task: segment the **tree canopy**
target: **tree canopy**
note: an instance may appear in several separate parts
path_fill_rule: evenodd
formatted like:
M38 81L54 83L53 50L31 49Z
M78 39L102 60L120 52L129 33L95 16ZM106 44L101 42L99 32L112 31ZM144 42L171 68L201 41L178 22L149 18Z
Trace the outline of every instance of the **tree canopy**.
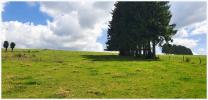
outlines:
M107 44L107 50L112 51L119 51L119 55L124 56L143 56L147 58L154 58L156 54L155 51L155 46L159 44L160 45L166 42L172 41L171 37L176 33L176 32L175 28L174 30L175 24L170 24L171 14L169 10L169 6L168 2L118 2L115 4L115 8L112 12L112 20L110 21L109 28L107 34L108 38L107 39L106 46Z
M162 47L162 53L171 54L178 54L189 55L193 55L192 51L190 51L192 50L184 46L180 45L174 45L168 44L164 44Z

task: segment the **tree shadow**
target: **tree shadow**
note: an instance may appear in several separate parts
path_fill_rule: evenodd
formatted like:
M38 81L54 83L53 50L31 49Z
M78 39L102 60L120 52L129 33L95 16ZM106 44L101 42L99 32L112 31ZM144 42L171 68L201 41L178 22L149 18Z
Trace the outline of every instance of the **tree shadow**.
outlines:
M111 55L81 55L83 58L88 59L92 61L160 61L160 59L146 59L137 57L125 56Z

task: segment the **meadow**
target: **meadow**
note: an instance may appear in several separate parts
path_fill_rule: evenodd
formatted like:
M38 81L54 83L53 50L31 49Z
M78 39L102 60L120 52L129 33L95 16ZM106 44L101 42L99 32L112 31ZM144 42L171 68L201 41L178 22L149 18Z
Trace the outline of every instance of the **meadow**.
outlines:
M50 50L45 49L41 50L35 49L19 49L12 52L5 52L2 48L2 97L5 98L206 98L206 56L185 56L183 61L183 55L157 55L161 59L155 60L147 60L130 57L120 57L115 53L93 52Z

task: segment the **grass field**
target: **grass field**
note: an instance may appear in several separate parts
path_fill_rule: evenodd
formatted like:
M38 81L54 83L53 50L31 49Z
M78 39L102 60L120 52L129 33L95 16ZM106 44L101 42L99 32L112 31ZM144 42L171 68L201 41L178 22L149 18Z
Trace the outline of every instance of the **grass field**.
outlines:
M170 55L172 56L162 55L159 56L160 60L155 61L138 59L130 57L119 57L115 54L110 53L65 51L57 50L22 50L20 49L13 52L14 53L9 52L5 53L2 49L2 97L5 98L206 98L206 56L185 56L184 62L182 55ZM201 64L199 64L199 58L201 58Z

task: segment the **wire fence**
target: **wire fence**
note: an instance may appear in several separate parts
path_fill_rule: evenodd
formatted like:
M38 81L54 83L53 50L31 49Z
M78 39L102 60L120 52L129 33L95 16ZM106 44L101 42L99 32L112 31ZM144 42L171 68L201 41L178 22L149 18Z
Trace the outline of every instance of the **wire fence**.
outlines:
M206 60L207 62L206 57L205 55L159 55L157 56L161 59L160 60L170 61L177 62L181 62L195 64L206 64Z

